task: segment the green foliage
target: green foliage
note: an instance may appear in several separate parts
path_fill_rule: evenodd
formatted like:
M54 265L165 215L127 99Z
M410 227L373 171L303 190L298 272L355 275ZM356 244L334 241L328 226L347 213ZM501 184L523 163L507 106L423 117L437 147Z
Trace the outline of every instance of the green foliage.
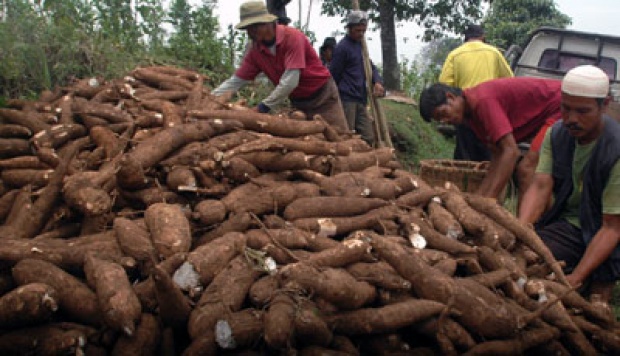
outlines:
M392 141L400 162L409 169L416 172L419 166L420 161L426 159L449 159L453 156L454 144L454 139L447 139L436 130L433 124L425 122L420 116L417 108L411 105L393 102L388 100L381 100L382 107L388 120Z
M140 38L139 28L131 6L131 2L123 0L93 0L92 4L97 11L96 21L101 27L101 32L105 38L116 42L121 46L131 51L136 48L135 44L139 42Z
M301 26L299 22L300 21L295 21L293 25L297 28L304 33L309 40L312 45L314 45L317 41L316 34L315 32L310 30L307 25Z
M167 52L171 58L175 59L182 66L196 70L210 73L229 72L233 64L225 48L225 42L218 37L219 24L217 19L213 14L214 2L205 2L199 7L194 10L187 0L174 0L168 15L168 21L175 30L169 38Z
M262 100L268 96L274 88L274 86L268 79L264 74L260 74L253 82L247 85L238 92L238 97L246 99L249 106L254 107Z
M426 65L426 67L437 66L441 67L450 52L459 46L463 43L461 39L457 38L447 37L436 39L430 41L425 47L423 47L418 57L420 61Z
M142 0L136 4L136 12L142 20L138 23L141 31L143 40L148 49L154 51L158 51L164 47L165 37L166 33L160 25L165 19L166 14L161 0Z
M401 86L404 92L409 96L417 99L424 88L437 81L442 66L449 52L460 45L462 43L460 39L449 37L431 40L426 46L425 45L412 63L405 59L400 62L401 80Z
M572 23L572 19L558 10L554 0L494 0L487 14L484 19L486 38L488 42L500 48L506 49L512 45L523 45L532 31L541 26L551 26L561 28L565 28Z
M225 58L226 63L234 67L238 65L242 58L241 54L245 52L245 50L249 43L249 39L245 31L239 31L234 29L233 25L228 25L227 30L227 36L223 39L224 41L226 55Z
M429 66L425 65L418 59L411 62L405 59L400 63L401 79L402 83L401 84L402 91L408 96L414 98L418 98L422 90L431 83L435 82L439 74L440 67L436 66Z
M393 24L399 21L414 21L424 29L424 40L429 41L435 38L440 38L447 32L460 32L470 23L477 20L482 16L481 5L485 0L436 0L432 1L420 0L360 0L359 8L367 12L371 21L376 25L381 24L382 52L385 69L383 73L386 89L399 89L399 84L403 80L394 74L399 73L396 46L396 36ZM352 0L323 0L322 5L322 13L332 16L345 16L352 8Z
M45 53L42 49L32 46L32 42L38 42L40 37L33 29L44 25L34 9L23 1L17 0L8 5L6 11L6 21L0 23L0 72L4 73L0 81L0 86L3 96L9 96L13 93L18 92L26 93L37 88L32 86L33 82L49 83L49 78ZM19 18L23 21L14 21L13 18ZM33 78L34 80L23 81L26 78Z
M0 97L34 97L43 90L66 85L74 79L95 76L106 78L118 78L137 66L154 64L173 65L193 69L207 74L214 80L220 81L229 75L245 47L245 33L229 29L228 37L220 38L218 19L212 14L217 1L203 0L199 6L190 5L189 0L176 0L172 3L162 0L12 0L7 2L3 19L0 23ZM164 8L164 4L170 5L168 9Z
M394 21L414 21L425 29L424 38L428 40L441 37L447 32L461 32L469 23L482 17L482 3L487 0L437 0L433 1L419 0L361 0L359 3L360 9L368 12L370 20L375 24L379 24L380 4L386 1L392 4L390 8L394 9ZM332 16L345 16L352 8L352 0L323 0L322 5L322 13Z
M8 5L5 21L0 23L0 87L2 91L0 95L8 97L30 97L45 89L50 89L55 86L64 85L75 78L98 75L106 77L123 73L134 66L136 62L132 54L141 54L139 45L125 46L123 42L103 33L94 23L96 16L91 6L76 0L51 0L41 3L33 4L26 0L15 0Z

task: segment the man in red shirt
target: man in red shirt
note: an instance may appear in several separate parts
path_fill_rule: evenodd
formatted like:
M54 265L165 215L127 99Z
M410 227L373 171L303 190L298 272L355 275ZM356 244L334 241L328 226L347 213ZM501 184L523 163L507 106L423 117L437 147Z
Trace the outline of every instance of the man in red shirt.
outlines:
M523 194L531 182L538 159L538 153L546 129L561 117L561 81L557 80L519 77L520 78L505 78L488 81L464 90L442 84L435 84L422 92L420 98L420 113L427 122L433 119L442 123L457 124L463 123L469 125L479 139L491 148L491 158L488 171L477 193L486 196L496 198L504 188L518 163L517 176L520 194ZM520 152L517 143L531 141L530 151L519 162Z
M311 119L317 114L330 124L342 131L349 131L337 88L328 69L324 66L306 36L299 29L275 24L277 17L269 13L263 1L251 1L240 5L240 22L235 28L246 30L253 43L247 52L240 67L236 70L235 74L213 90L212 94L219 95L229 91L237 91L243 86L254 79L259 73L263 72L275 86L274 90L253 109L258 112L266 113L283 105L288 97L293 107L302 111Z

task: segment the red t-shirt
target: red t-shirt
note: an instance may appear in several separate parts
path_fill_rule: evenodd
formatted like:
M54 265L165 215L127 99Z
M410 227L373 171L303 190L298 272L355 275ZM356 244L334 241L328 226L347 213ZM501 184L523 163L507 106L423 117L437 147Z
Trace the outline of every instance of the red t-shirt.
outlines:
M463 91L463 95L466 99L470 109L467 119L475 134L485 143L496 143L507 134L512 133L516 142L522 142L532 138L545 123L549 119L556 120L561 117L561 80L519 77L516 78L505 78L488 81Z
M310 97L330 79L330 72L322 63L319 57L307 38L302 32L292 27L276 25L276 52L274 56L267 47L261 43L255 43L244 57L243 62L234 74L245 80L253 80L260 72L264 73L274 85L278 85L280 79L286 69L300 69L300 78L298 86L291 92L290 97L294 99L302 99Z

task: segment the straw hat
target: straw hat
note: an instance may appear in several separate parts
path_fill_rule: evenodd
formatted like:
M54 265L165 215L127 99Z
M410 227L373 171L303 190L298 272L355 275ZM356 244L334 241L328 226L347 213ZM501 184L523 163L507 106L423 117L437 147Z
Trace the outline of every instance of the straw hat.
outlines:
M236 29L244 29L252 25L262 23L267 23L274 22L278 17L269 13L265 4L263 1L248 1L250 2L243 3L240 7L240 23L235 26Z
M563 79L561 88L562 92L574 96L593 98L606 98L609 94L609 78L606 73L596 66L590 65L581 65L583 66L578 66L568 71Z

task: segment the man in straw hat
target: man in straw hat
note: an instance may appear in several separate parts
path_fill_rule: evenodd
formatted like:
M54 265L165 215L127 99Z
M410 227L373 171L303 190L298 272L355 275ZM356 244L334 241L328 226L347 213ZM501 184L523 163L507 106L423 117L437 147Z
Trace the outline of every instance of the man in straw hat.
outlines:
M496 79L484 82L468 89L462 89L437 83L422 91L419 102L419 109L422 117L429 122L433 119L442 123L455 125L464 124L468 125L480 140L488 146L491 152L491 157L488 171L476 193L489 197L497 198L515 172L520 196L525 192L533 177L538 159L538 152L545 130L560 118L560 80L524 77ZM532 141L529 151L522 155L517 143Z
M537 231L557 259L565 261L567 278L573 286L587 285L588 293L601 295L603 301L609 301L616 281L620 276L620 178L620 124L606 115L605 111L610 101L608 76L596 66L584 65L571 69L563 79L561 89L562 120L549 129L543 142L538 165L533 183L525 194L519 213L520 220L527 223L537 222ZM553 197L553 203L549 208L548 203Z
M220 95L229 91L237 91L243 86L254 79L262 71L275 86L274 90L253 109L258 112L267 113L283 105L287 97L290 99L292 106L306 114L311 120L316 114L340 131L347 131L348 128L336 86L327 68L323 66L316 52L305 35L299 29L276 24L276 16L269 13L263 1L249 1L240 5L240 21L235 28L246 30L253 43L246 53L242 63L233 76L214 89L213 94Z

